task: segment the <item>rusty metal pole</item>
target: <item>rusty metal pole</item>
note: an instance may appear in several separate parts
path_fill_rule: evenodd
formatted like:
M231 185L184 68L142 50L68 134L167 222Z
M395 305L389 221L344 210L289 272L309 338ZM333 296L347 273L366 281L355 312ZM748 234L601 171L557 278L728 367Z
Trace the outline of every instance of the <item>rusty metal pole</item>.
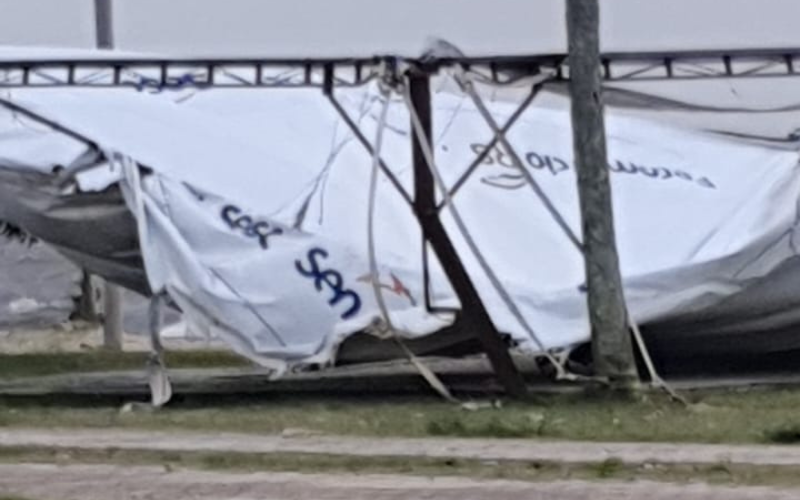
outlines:
M569 42L569 82L574 150L582 221L583 247L588 293L588 303L592 332L592 352L596 375L607 379L615 388L630 389L636 386L638 381L622 285L613 219L611 191L608 168L601 88L601 69L599 49L599 0L567 0L567 23Z
M522 376L514 364L507 347L503 342L484 305L440 219L436 204L434 179L427 163L419 141L416 135L412 134L412 148L415 186L414 209L421 226L425 240L429 241L460 300L463 323L474 330L488 357L499 381L511 397L523 397L528 390ZM421 122L428 144L432 143L432 125L430 76L421 72L412 74L409 79L411 101Z

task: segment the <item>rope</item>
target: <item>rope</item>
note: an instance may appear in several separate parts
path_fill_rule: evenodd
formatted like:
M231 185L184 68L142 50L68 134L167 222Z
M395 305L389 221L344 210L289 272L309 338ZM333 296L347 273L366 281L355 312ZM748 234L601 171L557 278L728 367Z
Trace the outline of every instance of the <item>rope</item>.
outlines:
M391 320L390 313L384 299L383 292L379 284L379 273L376 256L374 227L377 186L377 181L380 169L380 156L382 148L383 134L386 127L388 110L391 103L389 89L382 87L380 92L384 98L377 126L375 141L372 157L372 164L369 189L368 214L368 251L371 283L377 304L381 314L384 324L373 323L371 333L380 338L392 338L397 344L422 376L435 391L446 400L453 403L462 404L450 392L444 384L406 345L400 338Z
M148 310L148 324L151 342L152 352L148 358L147 365L149 384L151 391L151 405L155 408L159 408L168 403L171 399L173 394L172 385L170 381L164 357L164 350L161 342L160 335L162 324L161 308L163 298L161 294L154 294L151 298Z
M640 330L636 322L631 319L626 305L626 315L639 351L642 356L651 379L651 386L662 389L673 399L679 402L685 406L689 406L688 401L680 395L670 386L666 382L658 373L653 363L646 345Z
M379 282L379 273L376 254L375 243L374 226L378 176L380 165L380 157L386 120L390 103L388 92L382 88L381 93L384 98L381 109L376 131L375 142L372 157L372 166L370 176L368 207L368 250L370 274L370 280L378 307L389 329L393 329L392 324Z

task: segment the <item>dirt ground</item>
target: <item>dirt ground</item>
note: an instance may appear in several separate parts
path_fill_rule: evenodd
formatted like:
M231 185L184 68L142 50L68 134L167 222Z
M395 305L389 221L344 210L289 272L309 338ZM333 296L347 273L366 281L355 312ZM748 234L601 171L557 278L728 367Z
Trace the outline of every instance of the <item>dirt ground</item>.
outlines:
M481 500L488 498L499 500L628 500L647 498L651 500L786 500L798 498L800 491L745 487L718 487L701 484L677 485L642 482L614 483L608 482L598 483L578 481L545 483L531 483L502 480L483 481L449 477L431 478L384 475L269 473L227 473L186 470L168 470L162 467L85 465L8 464L0 466L0 494L19 495L35 500L128 500L132 499L173 500L258 500L283 499L345 500L394 500L434 498L438 500Z
M258 453L301 452L326 455L337 455L480 458L503 468L503 460L529 459L584 463L614 456L630 463L653 460L666 464L687 462L712 464L724 458L727 463L771 464L789 466L800 462L800 450L779 447L679 446L651 444L543 443L508 440L416 440L262 436L105 430L13 430L0 432L0 445L9 449L42 448L61 449L52 463L24 463L38 459L20 459L20 463L0 463L0 496L11 495L33 500L110 500L125 499L214 500L274 499L357 500L395 500L428 498L462 500L478 499L617 500L635 499L662 500L735 500L743 499L784 500L800 498L800 488L788 488L704 484L702 476L689 476L689 483L630 480L611 478L596 481L540 479L530 481L499 479L480 479L451 475L436 477L424 476L425 472L407 472L400 474L355 474L351 472L249 472L225 469L186 468L183 463L154 461L151 465L134 464L112 465L99 462L78 463L73 449L153 450L186 451L212 450L219 452L234 450Z
M103 334L101 328L77 323L65 323L56 327L35 329L27 328L0 330L0 354L46 353L65 352L83 352L101 348L103 344ZM168 330L162 336L162 342L167 350L194 349L220 349L227 350L224 343L218 340L190 339L177 337ZM150 347L149 338L145 335L125 334L123 338L123 347L126 352L133 352L149 351Z
M0 497L11 496L34 500L250 500L291 499L336 500L403 500L407 499L468 500L613 500L787 500L800 498L800 489L713 485L700 482L681 484L613 479L591 482L579 480L540 482L505 480L480 480L454 476L440 477L338 473L256 472L209 471L161 465L116 465L78 464L70 458L57 464L0 463ZM661 449L645 443L538 443L535 447L530 441L461 439L372 440L305 435L302 428L286 435L268 436L229 435L217 432L205 435L186 435L170 431L125 431L118 429L8 429L0 429L0 447L24 447L189 450L247 450L253 453L295 453L412 456L478 458L486 460L520 459L582 462L624 457L643 462L656 458L666 462L742 463L787 466L800 465L800 447L741 447L697 445L664 445ZM71 352L98 349L103 339L100 329L75 330L68 328L34 332L0 332L0 353L49 352ZM213 347L210 343L165 339L167 349ZM128 335L124 350L139 351L149 348L146 337Z

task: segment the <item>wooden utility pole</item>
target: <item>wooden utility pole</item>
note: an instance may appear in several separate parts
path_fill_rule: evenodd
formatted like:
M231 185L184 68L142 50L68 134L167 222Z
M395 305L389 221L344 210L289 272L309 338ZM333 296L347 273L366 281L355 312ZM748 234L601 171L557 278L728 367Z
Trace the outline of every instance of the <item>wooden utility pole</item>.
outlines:
M105 280L103 293L104 301L103 315L104 347L110 350L122 350L123 344L123 332L122 290L117 286ZM96 42L96 47L100 49L109 50L114 48L113 21L112 0L95 0L94 4L95 10Z
M613 387L629 390L637 385L638 378L628 326L627 310L625 304L614 229L602 103L599 43L599 0L567 0L566 9L569 46L569 82L574 151L582 222L583 246L588 292L588 304L592 333L592 352L596 375L609 380Z

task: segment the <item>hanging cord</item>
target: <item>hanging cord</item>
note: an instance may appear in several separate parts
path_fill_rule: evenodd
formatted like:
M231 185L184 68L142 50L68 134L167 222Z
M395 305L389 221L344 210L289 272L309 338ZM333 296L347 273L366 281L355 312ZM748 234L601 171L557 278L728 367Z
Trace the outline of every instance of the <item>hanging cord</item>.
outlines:
M162 308L164 297L160 294L155 294L151 297L148 309L148 326L152 351L148 357L147 364L148 377L151 394L151 405L155 408L160 408L169 402L174 394L164 358L164 349L160 337L162 326Z
M164 291L153 290L148 310L148 327L151 343L151 352L146 362L146 368L151 395L151 408L156 409L160 408L171 400L173 391L163 354L164 350L159 336L162 322L161 309ZM146 224L146 212L141 173L139 166L134 159L127 155L111 150L104 150L103 154L112 170L117 168L121 169L124 181L128 184L130 192L129 207L136 221L140 248L147 248L149 239Z
M387 114L390 105L389 92L383 85L380 86L381 96L384 97L376 130L375 142L373 150L369 189L368 212L368 250L370 273L370 281L377 304L388 329L388 335L377 335L385 338L392 335L393 327L379 282L379 273L376 254L374 228L375 211L377 190L378 170L380 166L380 157Z
M372 165L369 189L368 216L368 249L371 283L376 301L382 317L375 322L370 330L372 334L380 338L392 338L431 387L446 400L452 403L461 404L461 402L453 396L445 385L432 370L427 367L406 345L397 334L398 333L392 322L379 282L379 273L376 254L374 228L377 187L377 183L380 167L380 157L383 139L383 133L386 127L388 110L391 103L390 96L390 89L384 85L380 85L381 94L383 101L379 119L377 125L375 143L372 158Z
M639 351L642 356L651 379L651 386L662 389L674 400L686 406L689 406L688 401L676 392L658 373L651 359L649 352L638 325L631 317L626 302L626 316L631 329Z
M402 93L412 119L412 127L419 143L429 169L432 173L437 187L444 198L444 202L451 214L459 230L482 269L509 310L531 339L539 348L543 354L553 365L557 371L556 380L577 380L586 378L572 373L568 373L565 369L545 347L523 316L491 268L478 248L457 210L435 163L433 157L432 148L424 134L422 124L411 99L410 92L407 84L402 84Z
M521 173L523 177L541 199L552 216L581 255L584 255L583 245L566 223L563 217L554 206L530 173L523 166L521 160L505 134L500 128L474 88L474 84L463 68L459 67L454 70L456 79L459 85L470 97L489 126L498 137L499 142L503 145L515 166ZM663 389L674 399L686 404L685 400L674 391L661 377L656 370L638 325L632 318L626 301L624 305L628 324L633 334L638 350L642 356L653 386Z

